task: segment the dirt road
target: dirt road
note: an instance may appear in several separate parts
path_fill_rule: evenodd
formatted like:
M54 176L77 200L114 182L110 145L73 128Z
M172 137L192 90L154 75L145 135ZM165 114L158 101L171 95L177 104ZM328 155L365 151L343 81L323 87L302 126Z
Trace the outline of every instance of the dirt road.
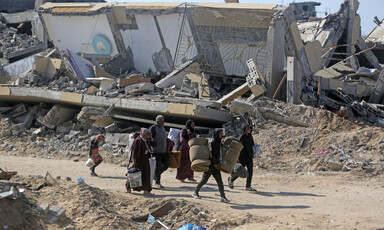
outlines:
M310 173L299 175L288 175L274 174L259 170L255 170L255 174L252 185L260 191L256 195L244 191L245 179L240 179L235 182L235 189L231 190L225 186L226 195L232 202L228 204L218 202L218 190L213 177L200 192L202 200L195 200L190 196L197 183L181 183L175 180L176 171L171 169L165 172L162 181L166 188L161 190L154 190L155 197L171 197L184 198L191 202L199 203L211 209L218 210L224 210L241 215L251 214L255 219L252 224L240 226L234 229L351 229L371 229L384 228L384 187L383 176L372 178L359 177L345 173L330 173L318 174ZM123 193L128 198L137 194L125 194L124 184L125 180L124 174L126 169L117 165L103 163L96 170L100 177L90 177L89 169L84 166L84 162L11 156L2 156L0 167L15 171L22 175L44 175L48 170L52 176L71 177L73 180L81 176L89 184L96 187L118 193ZM226 181L228 174L222 174L226 186ZM196 173L196 179L200 179L202 174Z

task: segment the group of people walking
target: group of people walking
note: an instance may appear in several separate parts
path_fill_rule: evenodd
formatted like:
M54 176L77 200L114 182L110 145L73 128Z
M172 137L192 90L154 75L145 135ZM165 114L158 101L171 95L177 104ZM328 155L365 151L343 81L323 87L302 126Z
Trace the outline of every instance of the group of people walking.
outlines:
M167 133L164 127L164 118L161 114L156 117L156 123L149 128L141 128L140 133L134 140L131 146L131 158L132 168L138 169L141 172L142 186L131 188L128 181L126 185L127 192L131 192L131 189L138 191L144 191L144 195L151 195L152 188L160 189L164 187L161 182L161 175L167 170L170 165L170 159L169 154L174 148L181 152L180 166L177 170L176 179L183 183L187 180L192 181L196 181L194 177L194 172L191 168L191 163L189 153L189 148L188 141L196 137L195 128L195 124L193 120L188 120L185 126L180 132L180 140L177 144L167 138ZM214 131L214 140L210 143L211 151L210 159L211 163L208 171L204 172L201 180L193 191L192 196L197 199L201 199L199 194L200 190L207 182L212 174L218 185L221 197L219 201L227 203L230 202L225 195L223 182L220 170L215 167L215 165L220 166L220 152L222 147L223 131L221 128ZM246 185L246 190L252 192L257 191L251 185L253 170L253 149L254 141L251 134L252 130L249 125L244 125L240 140L244 147L241 152L238 162L245 167L247 167L248 175ZM104 136L100 134L91 139L91 143L89 155L94 161L95 165L90 168L92 176L97 176L95 169L103 160L98 151L98 147L104 143ZM153 179L154 183L152 187L150 159L155 158L156 162L154 175ZM228 178L228 185L230 189L234 188L234 182L238 176L232 176Z

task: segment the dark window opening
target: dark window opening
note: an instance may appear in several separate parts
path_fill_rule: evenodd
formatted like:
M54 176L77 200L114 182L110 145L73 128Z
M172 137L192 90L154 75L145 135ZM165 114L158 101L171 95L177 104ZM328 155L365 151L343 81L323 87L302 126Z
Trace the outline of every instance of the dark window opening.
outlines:
M8 27L12 27L16 29L17 29L17 33L20 34L27 34L31 36L32 36L32 23L30 22L22 22L24 23L20 23L8 24Z

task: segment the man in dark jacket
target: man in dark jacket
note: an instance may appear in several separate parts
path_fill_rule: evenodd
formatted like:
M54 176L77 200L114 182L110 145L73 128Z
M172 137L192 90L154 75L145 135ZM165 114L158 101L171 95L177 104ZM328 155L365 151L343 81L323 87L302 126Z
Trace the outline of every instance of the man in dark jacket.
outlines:
M220 164L219 157L220 159L220 153L222 144L221 140L223 136L223 130L219 129L214 132L214 139L211 143L211 151L212 155L210 159L211 163L210 167L208 171L203 173L203 176L201 180L197 186L192 194L193 198L200 199L199 192L202 186L206 184L212 174L217 183L219 188L221 198L220 201L225 203L229 203L230 202L225 196L223 183L220 170L219 170L213 166L216 164Z
M252 131L250 126L244 123L243 128L243 133L240 137L240 141L241 141L244 147L240 153L239 159L239 163L245 167L247 167L247 170L249 174L247 178L246 185L246 190L252 192L256 192L257 190L251 187L251 183L253 174L253 149L254 141L251 133ZM228 184L231 189L233 189L234 188L233 183L238 177L236 176L234 177L229 177L228 180Z
M169 156L167 148L167 136L166 131L164 127L164 118L161 114L156 117L156 124L151 126L149 129L152 135L153 150L153 154L152 154L156 159L156 165L155 174L154 178L155 182L154 188L163 188L163 185L161 185L161 174L168 169L170 163Z

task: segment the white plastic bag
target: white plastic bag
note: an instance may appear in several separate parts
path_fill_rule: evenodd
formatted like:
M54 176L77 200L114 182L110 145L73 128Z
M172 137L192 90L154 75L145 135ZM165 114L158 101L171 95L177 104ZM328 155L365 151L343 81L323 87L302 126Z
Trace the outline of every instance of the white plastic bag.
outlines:
M150 170L150 184L152 187L152 184L155 172L156 166L156 161L155 157L151 157L149 160Z
M263 153L262 152L260 145L256 144L255 145L254 144L252 148L253 150L253 157L255 158Z
M178 147L179 145L180 147L180 134L181 130L180 129L170 128L170 132L168 134L168 138L173 141L174 141L175 145L174 144L174 149L172 150L176 151Z
M142 172L140 171L132 173L128 173L128 178L131 188L135 188L143 186L142 185Z
M90 158L86 161L85 165L88 167L91 167L95 165L95 163L92 158Z

